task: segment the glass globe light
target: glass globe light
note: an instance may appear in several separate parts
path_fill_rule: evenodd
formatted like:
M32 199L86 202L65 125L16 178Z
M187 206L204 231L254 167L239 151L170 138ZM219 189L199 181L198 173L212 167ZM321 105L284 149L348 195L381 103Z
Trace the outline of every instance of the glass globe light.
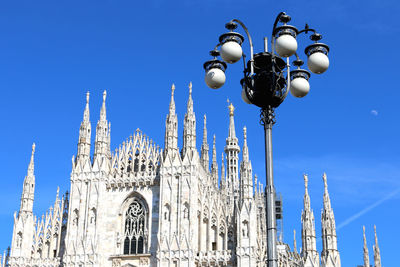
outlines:
M218 68L211 68L206 72L205 79L207 86L213 89L217 89L223 86L225 82L226 78L224 71Z
M230 41L226 42L221 46L220 51L221 58L226 62L232 64L232 63L236 63L242 56L242 47L235 41Z
M324 53L320 52L318 52L311 54L308 58L307 65L310 71L316 74L321 74L325 72L328 69L329 65L329 58Z
M245 103L250 104L251 104L251 102L248 98L245 90L243 87L241 94L242 99Z
M310 86L308 80L310 76L309 72L306 71L301 69L299 69L291 72L290 92L294 97L301 98L307 95L310 89Z
M306 47L305 52L308 57L307 65L311 72L315 73L316 74L321 74L325 72L328 68L329 66L329 60L328 56L329 48L326 44L320 43L315 43Z
M235 32L231 31L233 30L238 26L235 24L228 23L227 25L227 29L232 30L230 31L230 32L222 34L219 38L219 41L221 45L220 52L221 58L226 62L232 64L236 62L241 58L243 53L241 45L244 41L244 37L240 34L236 32Z
M295 54L295 53L297 49L297 43L296 38L289 34L283 34L276 39L275 46L276 51L280 57L289 57Z
M215 50L210 52L211 55L215 58L211 60L204 63L203 67L204 67L206 75L205 76L205 81L208 87L212 88L213 89L217 89L224 85L226 79L225 75L225 71L227 67L227 65L225 62L221 61L216 58L219 54L219 51Z
M310 86L308 81L304 78L298 77L300 78L296 78L290 82L290 91L292 95L298 98L301 98L307 95L310 89Z

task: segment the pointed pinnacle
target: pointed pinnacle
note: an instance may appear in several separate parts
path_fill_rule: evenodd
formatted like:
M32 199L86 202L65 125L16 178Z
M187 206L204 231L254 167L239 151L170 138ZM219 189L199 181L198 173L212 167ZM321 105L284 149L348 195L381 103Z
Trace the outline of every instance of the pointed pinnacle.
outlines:
M308 175L307 174L303 174L303 175L305 186L306 193L308 194Z
M85 122L89 122L89 115L90 117L89 110L89 97L90 95L89 90L86 94L86 104L83 117L83 121Z
M175 86L176 85L172 84L171 89L171 98L169 108L169 112L170 114L174 114L175 112L175 107L174 96Z
M106 121L106 95L107 95L106 90L104 90L103 95L103 101L100 113L100 121Z
M34 142L32 145L32 156L33 158L35 152L35 148L36 146Z
M204 115L204 120L203 135L203 144L207 144L207 126L206 128L207 124L206 119L206 115Z
M192 91L192 82L190 82L189 85L189 93L191 97Z
M364 244L366 247L366 240L365 231L365 227L363 224L363 236Z
M103 103L105 103L107 94L106 90L104 90L103 95Z
M175 84L173 83L171 87L171 97L175 96L174 95L175 88Z
M28 168L28 175L33 175L34 167L34 158L35 150L36 146L34 142L32 145L32 149L30 162Z
M213 155L215 153L216 149L216 137L214 133L213 140Z
M327 186L328 188L327 181L327 176L325 172L323 174L323 178L325 191L327 191Z

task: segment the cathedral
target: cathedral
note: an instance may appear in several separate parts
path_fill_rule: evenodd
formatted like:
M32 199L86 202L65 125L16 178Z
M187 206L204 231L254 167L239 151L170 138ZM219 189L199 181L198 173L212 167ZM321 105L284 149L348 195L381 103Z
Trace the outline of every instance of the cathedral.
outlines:
M33 214L35 184L34 163L35 143L32 147L32 154L23 186L19 211L14 213L14 223L11 247L0 259L0 267L42 266L47 267L65 266L84 267L122 267L156 266L160 267L199 266L261 267L266 265L266 243L267 237L265 200L263 188L252 171L246 128L243 129L243 141L240 146L235 126L234 107L230 104L228 121L229 129L223 154L217 156L214 135L211 149L208 140L205 115L204 117L201 150L197 151L196 120L192 96L192 85L189 83L189 93L183 125L183 147L178 149L178 119L175 108L174 92L176 86L172 85L170 103L165 125L165 141L163 150L138 129L112 153L110 146L110 123L107 119L105 91L92 149L92 136L89 107L89 92L86 97L86 103L80 128L76 155L72 159L72 166L70 191L61 196L58 189L54 204L41 218ZM292 247L279 240L278 247L278 267L341 267L334 215L328 191L327 176L323 173L324 189L321 219L322 231L322 252L317 251L317 238L314 215L308 190L308 176L304 175L305 190L303 211L301 217L301 250L297 249L296 238ZM379 248L375 230L374 267L381 267ZM367 244L364 233L364 267L370 267ZM217 157L222 157L222 164L217 164Z

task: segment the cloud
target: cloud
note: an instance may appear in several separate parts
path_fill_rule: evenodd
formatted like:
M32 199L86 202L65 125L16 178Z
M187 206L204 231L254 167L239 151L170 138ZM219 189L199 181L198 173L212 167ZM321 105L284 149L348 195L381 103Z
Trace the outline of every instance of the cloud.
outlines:
M381 204L387 200L391 199L393 197L398 193L400 192L400 188L398 188L398 189L389 194L385 197L380 199L374 203L370 205L365 208L347 219L339 224L337 227L338 230L349 224L360 217L368 212Z
M379 115L378 114L378 111L376 110L371 110L371 114L375 116Z
M316 157L296 156L291 156L276 158L275 162L274 171L276 177L285 177L285 179L276 179L275 184L279 187L280 191L285 192L286 199L290 200L297 201L299 197L299 190L303 190L303 184L302 173L307 172L310 176L309 187L314 191L320 193L322 182L322 175L325 171L328 176L328 182L330 190L335 199L336 205L346 205L350 202L354 204L360 205L364 203L373 203L391 194L394 188L400 188L400 166L398 166L398 158L394 159L378 160L374 158L369 158L355 157L339 154L328 154ZM399 198L399 195L393 195L393 198Z

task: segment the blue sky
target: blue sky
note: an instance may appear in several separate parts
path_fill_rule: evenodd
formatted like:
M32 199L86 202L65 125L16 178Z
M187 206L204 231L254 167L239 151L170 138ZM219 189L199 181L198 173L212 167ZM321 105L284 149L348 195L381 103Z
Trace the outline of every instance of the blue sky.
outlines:
M203 113L208 115L209 144L214 133L217 137L217 151L221 155L228 130L227 97L236 107L236 130L242 144L242 127L247 126L249 148L254 171L265 185L263 139L258 109L241 101L239 81L242 75L241 64L228 65L226 86L216 91L206 88L202 64L211 57L207 55L217 42L219 35L225 32L224 24L232 18L239 18L245 22L252 35L256 51L262 51L264 36L270 36L275 16L282 10L292 15L292 24L300 29L306 22L323 34L325 42L330 46L330 69L323 75L311 75L311 92L303 99L287 98L277 111L277 122L273 131L274 165L276 187L284 198L284 240L292 245L292 232L295 228L300 245L300 219L304 189L302 174L309 173L309 189L316 220L317 236L320 236L320 214L323 191L322 173L327 171L329 188L338 228L338 243L343 266L355 266L362 263L362 225L366 226L369 248L372 253L373 227L376 223L384 267L397 266L397 243L400 236L399 220L400 184L400 145L398 71L396 66L400 59L396 50L400 37L395 14L399 14L399 4L395 1L307 1L239 1L235 0L177 1L150 0L143 1L0 1L0 145L2 149L0 156L1 183L0 194L0 250L5 249L11 242L14 211L19 210L19 201L33 141L37 145L35 162L36 186L34 212L40 217L54 202L57 186L64 192L69 189L71 158L76 152L79 126L82 119L86 90L91 92L91 118L93 130L98 119L103 90L107 89L107 115L112 125L111 137L113 150L138 127L162 147L164 142L164 127L172 82L176 85L176 101L179 120L179 133L181 138L189 81L193 83L194 108L197 115L198 149L201 141ZM304 36L299 38L299 51L304 61L303 49L311 42ZM246 42L243 49L249 54Z

